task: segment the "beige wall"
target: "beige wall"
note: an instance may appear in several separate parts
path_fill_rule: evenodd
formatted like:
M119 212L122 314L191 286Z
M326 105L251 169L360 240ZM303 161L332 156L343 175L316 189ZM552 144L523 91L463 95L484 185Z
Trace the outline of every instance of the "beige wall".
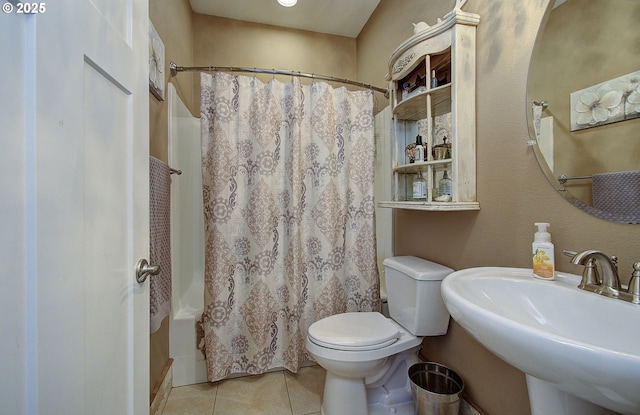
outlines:
M252 23L199 14L194 14L194 66L224 66L292 70L331 76L341 78L356 79L356 39ZM264 82L271 79L272 75L258 75ZM287 82L290 78L278 75L277 79ZM194 95L199 95L199 80L195 84L196 91Z
M480 14L481 18L477 31L477 189L481 210L477 212L423 212L396 210L394 214L394 247L396 255L408 254L424 257L457 269L479 266L504 266L527 267L531 265L531 245L535 221L550 221L552 236L556 247L557 269L580 274L580 268L569 264L560 253L562 249L598 249L620 257L620 275L625 282L629 278L632 262L639 260L640 230L637 226L616 224L594 218L575 208L554 192L541 171L530 148L525 144L528 139L526 86L529 61L538 28L548 0L533 0L516 4L511 0L469 0L464 10ZM523 374L492 355L465 333L456 323L452 322L447 336L425 339L423 354L429 358L452 367L464 378L468 395L491 415L529 414L528 397ZM399 1L383 0L369 23L376 24L374 31L368 26L358 40L358 75L363 82L372 82L386 66L389 55L395 47L388 42L391 36L398 43L411 35L411 23L422 19L431 24L435 19L430 10L444 2L449 8L453 2L442 0L432 2L420 13L409 7L397 7ZM386 32L381 22L391 22L402 35ZM401 3L426 4L416 0Z

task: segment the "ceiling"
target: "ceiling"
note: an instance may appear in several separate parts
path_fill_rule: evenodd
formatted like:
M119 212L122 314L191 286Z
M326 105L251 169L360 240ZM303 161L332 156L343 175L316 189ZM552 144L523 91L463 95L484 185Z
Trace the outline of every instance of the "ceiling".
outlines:
M299 0L294 7L283 7L275 0L190 0L191 6L194 12L198 13L245 21L349 37L356 38L381 0Z

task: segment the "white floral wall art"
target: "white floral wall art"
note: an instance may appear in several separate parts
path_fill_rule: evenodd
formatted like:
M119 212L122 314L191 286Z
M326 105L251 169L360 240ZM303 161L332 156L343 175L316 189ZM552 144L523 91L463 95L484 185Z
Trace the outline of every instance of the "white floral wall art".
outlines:
M570 94L571 116L571 131L574 131L634 118L640 117L640 70L632 73L574 92Z
M165 68L165 48L163 43L151 21L149 19L149 80L150 90L156 98L164 102L165 86L165 76L164 72Z

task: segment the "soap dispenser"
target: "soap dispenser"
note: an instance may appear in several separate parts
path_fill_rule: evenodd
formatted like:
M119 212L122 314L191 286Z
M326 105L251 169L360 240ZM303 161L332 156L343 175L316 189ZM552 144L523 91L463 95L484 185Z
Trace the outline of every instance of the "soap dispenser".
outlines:
M554 244L551 241L551 236L547 229L550 226L549 223L535 223L539 230L534 235L534 240L532 244L533 260L533 276L540 279L547 280L555 280Z

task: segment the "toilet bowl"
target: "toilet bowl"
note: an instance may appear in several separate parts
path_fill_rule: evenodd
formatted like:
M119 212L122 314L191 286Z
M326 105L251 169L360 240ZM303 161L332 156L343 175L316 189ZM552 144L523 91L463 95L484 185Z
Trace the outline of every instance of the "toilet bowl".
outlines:
M306 346L310 354L327 372L322 407L322 415L380 415L384 414L415 415L414 410L408 368L419 361L417 354L424 336L442 335L447 331L449 316L440 293L440 284L443 278L454 270L420 258L405 256L384 259L390 318L376 312L356 312L339 314L327 317L314 323L309 327Z
M320 334L318 339L312 334L317 327L310 327L306 343L307 349L317 363L327 371L322 409L322 415L342 414L367 415L377 413L413 414L413 405L411 398L410 385L398 385L391 396L383 390L376 393L373 390L384 388L386 378L390 378L396 373L400 372L400 377L408 381L407 371L411 364L419 362L416 354L423 338L414 336L397 323L379 313L371 313L348 313L331 316L319 321L328 326L343 319L354 324L353 329L348 333L351 337L363 331L371 331L369 339L375 339L375 328L379 327L381 332L386 334L380 336L377 343L345 346L346 350L328 347L326 339ZM389 331L394 331L395 335L391 340L385 339ZM395 412L391 412L386 408L395 408ZM407 407L405 411L400 410L402 406ZM351 315L359 317L350 320Z

